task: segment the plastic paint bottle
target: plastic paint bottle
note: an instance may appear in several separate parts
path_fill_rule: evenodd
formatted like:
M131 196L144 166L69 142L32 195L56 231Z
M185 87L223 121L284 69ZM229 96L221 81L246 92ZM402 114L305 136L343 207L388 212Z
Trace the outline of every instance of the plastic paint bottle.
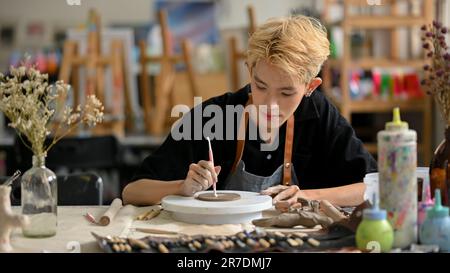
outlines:
M380 207L387 211L387 218L391 225L394 231L394 248L405 248L417 242L417 176L416 172L417 162L417 133L413 130L408 130L408 123L401 121L399 108L393 109L393 121L386 123L386 129L379 132L377 137L378 143L378 161L380 196Z
M425 196L424 194L421 202L419 202L418 209L418 225L420 229L420 227L426 219L427 211L429 208L433 207L434 203L432 199L431 198L430 187L429 183L426 187Z
M378 250L382 252L389 252L392 248L393 243L394 239L393 230L390 224L386 219L387 215L385 210L380 210L379 208L376 194L373 194L373 207L363 211L363 219L357 228L356 237L357 248L363 251L367 251L371 249Z
M426 219L420 228L420 240L422 244L439 245L440 251L443 252L450 252L450 223L449 208L441 205L441 200L440 189L435 189L435 205L427 210L427 215Z

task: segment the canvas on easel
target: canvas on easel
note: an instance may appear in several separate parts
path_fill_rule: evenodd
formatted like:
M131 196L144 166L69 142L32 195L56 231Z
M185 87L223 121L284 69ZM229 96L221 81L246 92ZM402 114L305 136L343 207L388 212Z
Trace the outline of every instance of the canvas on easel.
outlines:
M170 33L167 21L167 12L161 9L158 13L158 17L161 30L162 43L163 47L161 56L147 56L147 45L145 41L140 41L140 63L141 69L140 86L141 98L143 102L145 127L148 134L153 135L163 135L167 130L167 125L171 123L167 116L170 106L174 104L174 96L178 95L173 93L176 73L176 65L180 63L184 64L188 79L189 86L192 96L198 96L198 89L195 77L190 54L190 44L187 40L183 40L181 47L181 54L174 54L171 45ZM150 89L150 85L148 77L148 63L158 63L160 66L160 71L156 78L154 86L154 91ZM151 90L154 94L155 101L152 100Z
M64 44L63 55L59 79L72 84L73 90L73 94L72 101L74 106L82 102L84 97L90 94L95 94L105 106L105 122L103 126L99 126L93 134L113 134L122 138L125 134L125 126L132 129L134 114L133 116L129 87L130 79L127 72L130 68L125 65L126 56L124 49L124 41L119 38L113 38L105 43L102 39L103 31L100 26L100 18L96 12L91 10L89 18L88 29L84 32L84 36L78 40L69 38ZM109 51L106 53L103 47L108 47Z
M134 124L127 125L127 130L134 128L139 127L139 123L142 119L142 112L139 107L138 88L136 77L136 73L138 69L137 63L133 61L132 57L133 45L133 32L131 29L123 28L118 28L112 29L108 28L104 28L101 33L102 45L102 52L110 55L111 45L115 40L122 40L124 52L124 63L126 70L124 76L128 83L129 96L131 112L133 119L129 121ZM87 31L83 30L71 29L67 32L68 39L78 43L80 52L85 52L87 45ZM112 72L110 68L105 68L105 86L106 90L112 90L114 82ZM124 108L123 107L124 100L119 103L113 101L113 97L111 93L107 92L105 95L105 101L107 106L115 103L114 107L119 110ZM86 80L85 71L84 67L79 67L79 75L80 73L79 82L82 87ZM121 110L121 115L123 115L125 111Z

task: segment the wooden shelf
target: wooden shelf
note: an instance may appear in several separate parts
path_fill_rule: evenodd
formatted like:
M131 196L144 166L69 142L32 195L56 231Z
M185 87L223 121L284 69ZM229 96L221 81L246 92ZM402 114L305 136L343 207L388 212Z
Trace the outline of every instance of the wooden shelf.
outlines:
M385 58L363 58L356 60L352 60L349 65L351 69L361 68L362 69L371 69L375 67L385 68L406 67L414 68L419 69L423 67L426 63L425 59L409 60L393 60ZM333 68L342 68L342 59L331 59L326 62Z
M431 156L431 121L432 117L431 98L426 95L422 98L400 99L385 99L377 98L361 100L352 100L349 89L350 75L349 70L358 68L368 70L375 68L388 68L405 67L419 70L427 62L426 58L399 60L400 46L400 40L399 29L414 27L429 23L433 20L433 0L424 0L416 5L420 5L420 11L416 11L411 4L407 15L399 14L399 1L391 0L382 1L383 8L388 7L384 15L353 14L352 6L363 6L373 10L377 7L367 7L367 1L357 0L326 0L323 15L324 22L330 21L329 11L331 11L330 5L342 4L343 10L343 17L340 22L343 32L342 57L338 59L332 59L327 61L322 71L324 90L328 97L339 109L343 117L352 123L352 113L390 113L394 107L400 107L402 112L416 112L423 115L422 132L419 136L422 142L418 149L423 153L422 161L429 163ZM385 58L366 57L353 59L352 52L351 33L352 29L387 30L390 39L385 41L390 45L389 53ZM336 95L332 90L332 68L343 70L340 74L339 85L341 91L340 95ZM377 147L375 143L365 143L367 149L372 153L376 152ZM410 37L407 43L411 43L415 41ZM419 37L416 42L420 43ZM368 137L369 141L374 138Z
M375 15L371 16L350 16L345 20L343 22L343 26L345 27L347 26L353 28L377 29L388 28L408 27L415 26L419 26L427 23L426 18L415 16L400 16L396 17L390 16L378 16Z
M378 99L370 99L366 100L357 100L351 101L350 108L352 112L356 113L379 112L377 113L384 112L390 112L393 108L398 107L403 111L419 111L423 110L426 105L426 99L405 99L407 100L393 99L386 100Z
M426 97L422 98L398 99L373 99L355 100L351 100L347 105L352 113L377 113L390 112L393 108L398 107L403 111L417 111L419 112L424 110L424 108L430 107L428 98ZM344 102L340 101L328 92L327 91L326 95L336 106L340 108Z

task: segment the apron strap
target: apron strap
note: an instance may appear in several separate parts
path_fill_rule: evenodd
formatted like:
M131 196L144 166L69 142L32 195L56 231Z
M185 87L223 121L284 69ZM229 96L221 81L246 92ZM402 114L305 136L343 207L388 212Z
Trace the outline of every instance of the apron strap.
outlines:
M291 185L292 181L291 182L292 154L293 145L294 129L294 115L292 115L287 121L285 142L284 155L283 174L283 178L282 185ZM241 117L241 121L239 125L235 159L231 169L231 173L235 171L238 164L242 157L243 152L245 143L245 135L248 122L248 113L244 112L244 113ZM249 106L252 102L252 98L250 93L249 98L245 106Z
M287 121L284 152L284 157L283 178L283 185L287 186L291 185L291 179L292 157L293 141L294 131L294 115L292 115Z
M244 111L239 124L238 133L237 137L238 136L235 159L230 172L234 172L236 168L239 161L241 160L245 144L246 130L248 122L249 114L244 110ZM251 104L252 104L252 97L249 93L249 97L245 106L246 107Z

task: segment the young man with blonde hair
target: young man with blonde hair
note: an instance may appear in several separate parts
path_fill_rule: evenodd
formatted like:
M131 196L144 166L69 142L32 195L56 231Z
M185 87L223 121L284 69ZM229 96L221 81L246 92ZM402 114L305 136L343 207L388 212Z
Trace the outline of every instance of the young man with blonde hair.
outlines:
M209 189L216 180L218 189L240 190L260 192L274 196L274 203L280 210L296 204L299 197L310 199L326 199L338 206L354 206L363 202L364 188L362 181L365 174L376 170L376 162L364 148L362 143L355 135L354 130L320 91L314 92L322 82L318 75L322 65L329 55L329 43L326 30L316 19L304 16L271 19L257 29L249 39L246 62L250 76L250 83L237 91L209 99L196 107L183 117L183 121L201 120L196 125L180 122L158 150L144 160L134 181L124 189L123 196L125 202L137 205L157 204L165 195L174 194L193 196L196 192ZM250 111L247 119L244 114L234 116L220 115L224 135L211 139L215 167L208 159L208 144L206 137L174 140L173 131L191 129L193 134L213 119L218 118L205 115L200 119L195 116L196 110L204 110L210 106L220 107L225 113L230 106L254 107L257 111ZM255 136L251 128L257 128ZM261 149L265 145L272 149Z

